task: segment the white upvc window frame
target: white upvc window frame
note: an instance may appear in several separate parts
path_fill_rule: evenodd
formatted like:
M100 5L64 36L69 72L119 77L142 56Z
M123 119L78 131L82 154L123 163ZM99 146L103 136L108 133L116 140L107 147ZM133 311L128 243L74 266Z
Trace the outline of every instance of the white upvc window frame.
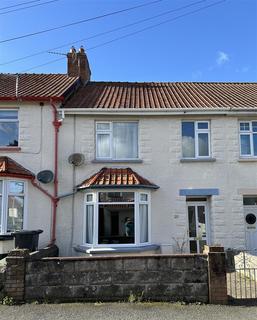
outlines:
M20 140L19 137L19 110L14 108L10 109L0 109L0 113L1 111L4 112L8 112L13 111L17 112L17 119L1 119L0 117L0 123L17 123L18 129L18 138L17 136L18 141L18 145L16 146L0 145L0 148L15 148L19 147Z
M139 121L133 121L135 120L127 121L122 121L116 120L114 121L96 121L95 124L95 154L96 160L115 160L120 161L124 160L125 161L129 161L138 160L139 158ZM113 124L115 123L136 123L137 125L137 157L135 158L115 158L113 155ZM97 154L98 144L98 136L101 134L105 134L110 136L110 156L108 157L101 157ZM97 129L97 124L109 124L109 129L107 130L103 130Z
M253 135L256 134L257 136L257 131L254 132L252 128L252 126L253 122L257 122L257 120L248 120L244 121L240 120L239 123L239 139L240 153L240 157L243 158L257 158L257 155L254 155L254 150ZM241 136L249 136L250 138L250 154L242 154L241 145ZM249 130L241 130L241 124L242 124L245 123L249 124Z
M23 214L23 224L22 229L26 228L27 222L27 191L28 187L27 185L27 181L20 179L17 178L13 179L12 178L8 179L4 178L0 178L0 180L2 183L2 193L0 193L2 197L2 202L0 203L1 207L0 226L0 235L9 234L12 232L7 232L7 227L8 207L8 197L11 196L19 196L23 197L24 201ZM14 193L8 192L8 183L10 183L11 182L22 182L24 186L24 192L22 193Z
M91 190L85 193L84 204L83 234L83 245L94 248L97 247L101 248L106 247L128 247L149 245L151 242L151 195L150 191L135 190L127 189L102 189L97 191ZM111 204L111 203L119 205L120 204L125 204L134 205L134 236L135 240L134 243L124 244L98 244L98 237L99 211L99 205ZM134 192L134 202L99 202L99 192ZM139 214L139 204L148 204L148 242L140 242L140 227L139 223L140 219ZM86 205L94 205L93 232L93 243L86 243L86 232L87 228L86 223ZM141 201L139 197L143 194L147 195L147 201ZM88 202L87 197L89 194L93 196L92 201Z
M182 159L206 159L211 158L211 124L210 120L183 120L181 123L181 136L182 140L180 141L183 141L182 124L185 123L190 122L194 123L194 134L195 152L195 156L193 157L184 157L183 154L183 144L181 144L182 146ZM204 133L208 134L208 154L207 156L203 156L199 155L199 134L202 134L200 133ZM208 129L198 129L198 124L201 123L208 123Z

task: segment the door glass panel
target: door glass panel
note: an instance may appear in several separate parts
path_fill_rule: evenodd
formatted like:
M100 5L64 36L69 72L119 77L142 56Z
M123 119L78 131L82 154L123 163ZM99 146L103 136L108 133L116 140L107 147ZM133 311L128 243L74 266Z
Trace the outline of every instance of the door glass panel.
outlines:
M196 231L195 214L195 207L193 206L189 206L188 209L189 228L189 237L196 237Z
M206 240L200 240L199 243L199 247L200 253L202 253L204 249L204 245L206 245Z
M206 230L205 213L205 206L198 206L198 236L201 240L202 237L206 237Z
M190 253L197 253L197 241L195 240L191 240L190 243Z

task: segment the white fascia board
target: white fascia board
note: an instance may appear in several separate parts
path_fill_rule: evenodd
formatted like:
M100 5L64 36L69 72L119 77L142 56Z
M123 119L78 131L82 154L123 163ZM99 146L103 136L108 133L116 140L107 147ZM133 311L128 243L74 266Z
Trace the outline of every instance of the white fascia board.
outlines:
M183 108L169 109L113 109L106 109L84 108L62 108L57 110L68 115L76 114L79 115L139 115L145 115L143 116L152 115L158 116L169 115L183 115L187 114L194 115L235 115L233 116L242 115L250 115L257 114L257 109L237 108L239 109L233 108L234 109L228 108L215 108L211 109L195 108L187 109Z

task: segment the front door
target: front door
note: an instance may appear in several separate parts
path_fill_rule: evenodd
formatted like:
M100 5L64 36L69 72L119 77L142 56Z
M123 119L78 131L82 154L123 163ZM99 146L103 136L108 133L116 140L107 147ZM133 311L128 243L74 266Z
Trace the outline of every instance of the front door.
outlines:
M208 243L207 238L207 229L208 217L207 206L206 202L188 202L187 204L188 218L188 223L189 229L188 227L189 241L190 253L199 253L203 252L204 246Z
M246 249L250 251L251 254L257 255L257 205L245 205L244 208L245 221L246 239Z

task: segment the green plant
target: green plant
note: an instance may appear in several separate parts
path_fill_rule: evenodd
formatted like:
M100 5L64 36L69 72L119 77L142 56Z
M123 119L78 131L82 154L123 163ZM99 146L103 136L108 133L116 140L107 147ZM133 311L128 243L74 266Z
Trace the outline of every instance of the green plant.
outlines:
M8 305L9 306L14 305L14 299L12 297L6 296L2 299L2 304L4 305Z
M128 302L131 303L138 303L143 301L144 291L143 291L139 294L133 294L132 290L131 292L130 290L130 294L128 298Z

